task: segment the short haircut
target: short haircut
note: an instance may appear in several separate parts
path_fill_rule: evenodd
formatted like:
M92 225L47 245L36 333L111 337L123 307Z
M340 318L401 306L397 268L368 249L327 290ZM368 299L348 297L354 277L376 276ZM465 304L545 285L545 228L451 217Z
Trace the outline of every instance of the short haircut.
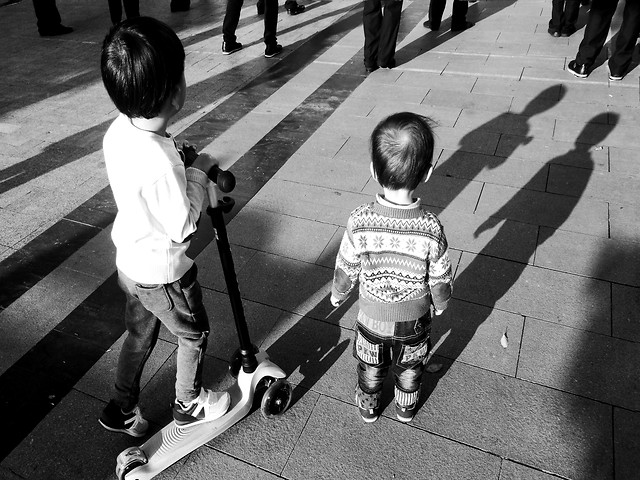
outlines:
M150 17L138 17L123 21L110 29L103 42L101 58L101 70L103 82L110 97L119 111L132 118L141 117L149 119L158 116L167 100L175 93L175 88L182 82L185 54L183 45L173 30L166 24Z
M391 115L383 120L377 125L372 133L370 141L373 169L379 183L382 187L394 190L406 189L413 190L423 181L432 165L434 148L433 122L427 117L409 112L402 112Z

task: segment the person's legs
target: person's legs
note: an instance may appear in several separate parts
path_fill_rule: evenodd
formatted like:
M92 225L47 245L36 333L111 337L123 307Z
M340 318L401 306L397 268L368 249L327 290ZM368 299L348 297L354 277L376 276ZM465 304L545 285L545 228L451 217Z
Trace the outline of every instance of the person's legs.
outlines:
M548 27L548 32L553 35L559 36L562 26L563 17L564 13L564 8L565 0L552 0L552 12Z
M61 26L61 18L55 2L55 0L33 0L34 9L37 20L37 25L38 29L41 33L49 31L52 31Z
M380 0L365 0L363 10L364 47L364 62L366 69L372 70L378 67L378 51L380 39L380 34L382 23L382 6Z
M585 65L589 67L594 63L600 52L606 40L609 31L610 25L619 0L593 0L591 6L583 40L580 44L576 57L575 62L580 65Z
M236 38L235 32L239 22L240 14L243 4L243 0L227 0L226 12L224 17L222 30L223 34L223 42L230 44L236 43Z
M277 44L277 38L276 34L277 32L278 10L278 0L265 0L264 32L263 39L266 46L272 46Z
M111 22L114 25L120 22L122 18L122 5L121 0L108 0L108 4L109 8Z
M440 27L442 18L445 8L446 4L446 0L431 0L429 5L428 16L429 14L428 26L433 30L438 30Z
M140 16L139 9L139 0L123 0L125 14L128 19L138 17Z
M580 8L580 0L566 0L565 2L563 19L562 21L561 34L564 36L569 36L576 32L576 23L578 19Z
M384 6L381 27L378 52L378 61L380 66L384 68L394 68L396 64L395 59L395 55L397 39L402 11L402 0L391 0L384 2Z
M468 10L468 1L453 0L452 10L451 31L459 31L464 30L469 27L473 25L470 21L469 23L466 18Z
M623 19L615 41L615 47L608 63L611 74L616 78L624 75L628 69L632 60L632 56L640 31L640 0L627 0L623 12Z

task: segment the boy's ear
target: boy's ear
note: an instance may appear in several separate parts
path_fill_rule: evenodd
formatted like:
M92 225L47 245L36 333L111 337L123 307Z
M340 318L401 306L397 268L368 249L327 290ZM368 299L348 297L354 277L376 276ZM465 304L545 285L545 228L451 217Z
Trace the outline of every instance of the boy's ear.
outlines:
M181 85L177 84L175 88L172 96L170 102L172 107L178 112L181 108L180 101L179 99L183 93Z
M369 166L370 168L370 172L373 178L377 181L377 179L376 174L374 169L373 164L371 161Z
M427 182L431 176L433 172L434 168L434 166L432 165L425 176L424 181L425 182Z

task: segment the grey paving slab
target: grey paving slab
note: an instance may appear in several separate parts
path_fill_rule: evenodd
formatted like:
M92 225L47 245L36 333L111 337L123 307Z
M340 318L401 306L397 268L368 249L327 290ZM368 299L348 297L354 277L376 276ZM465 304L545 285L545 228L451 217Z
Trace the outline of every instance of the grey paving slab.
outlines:
M500 113L508 110L512 100L512 96L504 95L503 96L495 95L473 93L463 94L454 90L448 90L445 88L431 88L423 101L423 104L438 106L451 106L463 109L468 108L483 109Z
M515 377L520 353L520 341L522 334L524 320L522 316L495 309L453 299L444 314L432 318L432 338L435 354L482 368L506 375ZM501 342L503 334L507 335L508 343L506 349Z
M527 318L525 322L520 359L518 366L518 377L522 379L608 404L632 410L638 411L640 384L635 366L640 354L640 348L637 343L609 337L531 318ZM591 316L586 321L597 323L596 319Z
M462 112L456 123L456 128L462 128L466 130L476 130L491 131L500 133L524 136L528 135L537 138L552 138L554 134L554 122L540 116L534 117L515 114L504 114L497 116L491 112L468 110Z
M226 282L224 277L219 252L215 241L206 246L196 258L196 263L198 267L198 280L201 285L206 288L219 291L226 291ZM243 247L238 245L232 244L230 247L236 273L237 274L251 261L251 257L256 254L256 250Z
M416 191L416 195L421 198L424 204L441 208L447 208L468 213L473 213L483 186L481 182L470 181L456 178L437 175L433 175L427 184L420 185ZM376 187L375 191L379 191L379 187Z
M256 208L247 207L242 209L234 219L233 223L229 225L228 232L230 242L246 247L311 263L315 262L335 233L337 227L331 224L325 224L315 221L279 214Z
M594 135L599 144L624 148L636 148L640 145L640 141L637 136L634 126L618 125L611 121L612 125L589 125L589 135ZM580 137L585 127L576 121L564 120L557 120L554 138L560 141L571 141ZM596 143L591 140L591 144Z
M534 80L525 80L493 78L479 78L474 87L472 92L480 94L501 95L507 95L515 97L535 98L539 99L544 98L559 99L561 94L562 85L558 82L551 80L544 81Z
M496 151L500 136L498 133L493 132L476 130L468 131L462 128L449 128L441 125L437 132L437 144L440 148L453 149L457 146L461 150L474 153L493 155Z
M487 479L498 478L500 461L498 457L480 451L384 417L373 425L365 425L359 417L355 407L326 397L320 397L283 473L286 478L313 478L317 479L352 478L386 479L391 478L448 478ZM398 442L396 438L403 438L404 442ZM407 444L413 445L411 449L405 448Z
M273 179L262 188L251 201L251 206L302 218L338 225L344 225L350 212L360 204L371 201L370 196L356 193L335 190L322 187L311 186L277 179ZM296 202L291 202L290 198L296 198Z
M531 316L560 324L598 333L610 334L611 309L610 284L606 282L545 269L505 261L481 255L473 256L465 252L462 256L453 296L462 300L499 309L526 316Z
M459 363L455 363L435 385L427 385L432 392L414 420L416 426L442 436L498 455L504 459L566 478L592 480L613 478L613 441L611 428L612 420L612 407L595 401ZM434 376L428 376L429 383Z
M494 225L501 219L510 219L533 224L599 236L606 237L608 230L608 207L605 202L584 197L580 198L522 189L520 190L492 184L485 184L476 210L476 214L494 218L488 221L488 225ZM540 174L546 173L542 169Z
M614 408L614 437L615 459L616 478L629 479L635 478L640 467L640 461L635 453L640 447L640 443L638 439L637 432L640 427L640 416L637 411L633 412L618 408Z
M527 467L511 461L503 461L501 468L499 480L553 480L559 478L543 471Z
M534 264L539 266L636 287L640 286L640 278L637 267L640 262L640 247L639 243L587 235L559 230L551 233L546 227L541 227L541 234L548 238L537 250Z
M476 80L473 76L462 76L439 74L421 71L403 71L396 81L396 85L418 87L427 87L429 90L434 89L446 89L452 91L458 91L464 93L470 93Z
M636 219L640 218L640 210L637 206L611 203L610 206L610 227L611 237L616 239L631 240L633 241L639 237L640 233L639 225Z
M637 313L640 307L640 291L638 288L612 284L612 336L636 342L640 339L640 327L637 321Z

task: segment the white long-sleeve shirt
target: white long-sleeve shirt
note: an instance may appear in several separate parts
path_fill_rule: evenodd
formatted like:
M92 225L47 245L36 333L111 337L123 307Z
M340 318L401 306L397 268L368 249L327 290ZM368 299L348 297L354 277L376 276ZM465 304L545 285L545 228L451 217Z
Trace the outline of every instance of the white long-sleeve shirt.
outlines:
M121 114L112 124L105 135L103 145L107 173L118 210L113 226L112 237L117 250L116 265L126 276L137 282L147 284L166 284L177 280L183 276L194 263L186 254L190 236L196 231L208 182L207 174L197 169L184 167L181 154L171 136L165 137L136 128L128 117Z

